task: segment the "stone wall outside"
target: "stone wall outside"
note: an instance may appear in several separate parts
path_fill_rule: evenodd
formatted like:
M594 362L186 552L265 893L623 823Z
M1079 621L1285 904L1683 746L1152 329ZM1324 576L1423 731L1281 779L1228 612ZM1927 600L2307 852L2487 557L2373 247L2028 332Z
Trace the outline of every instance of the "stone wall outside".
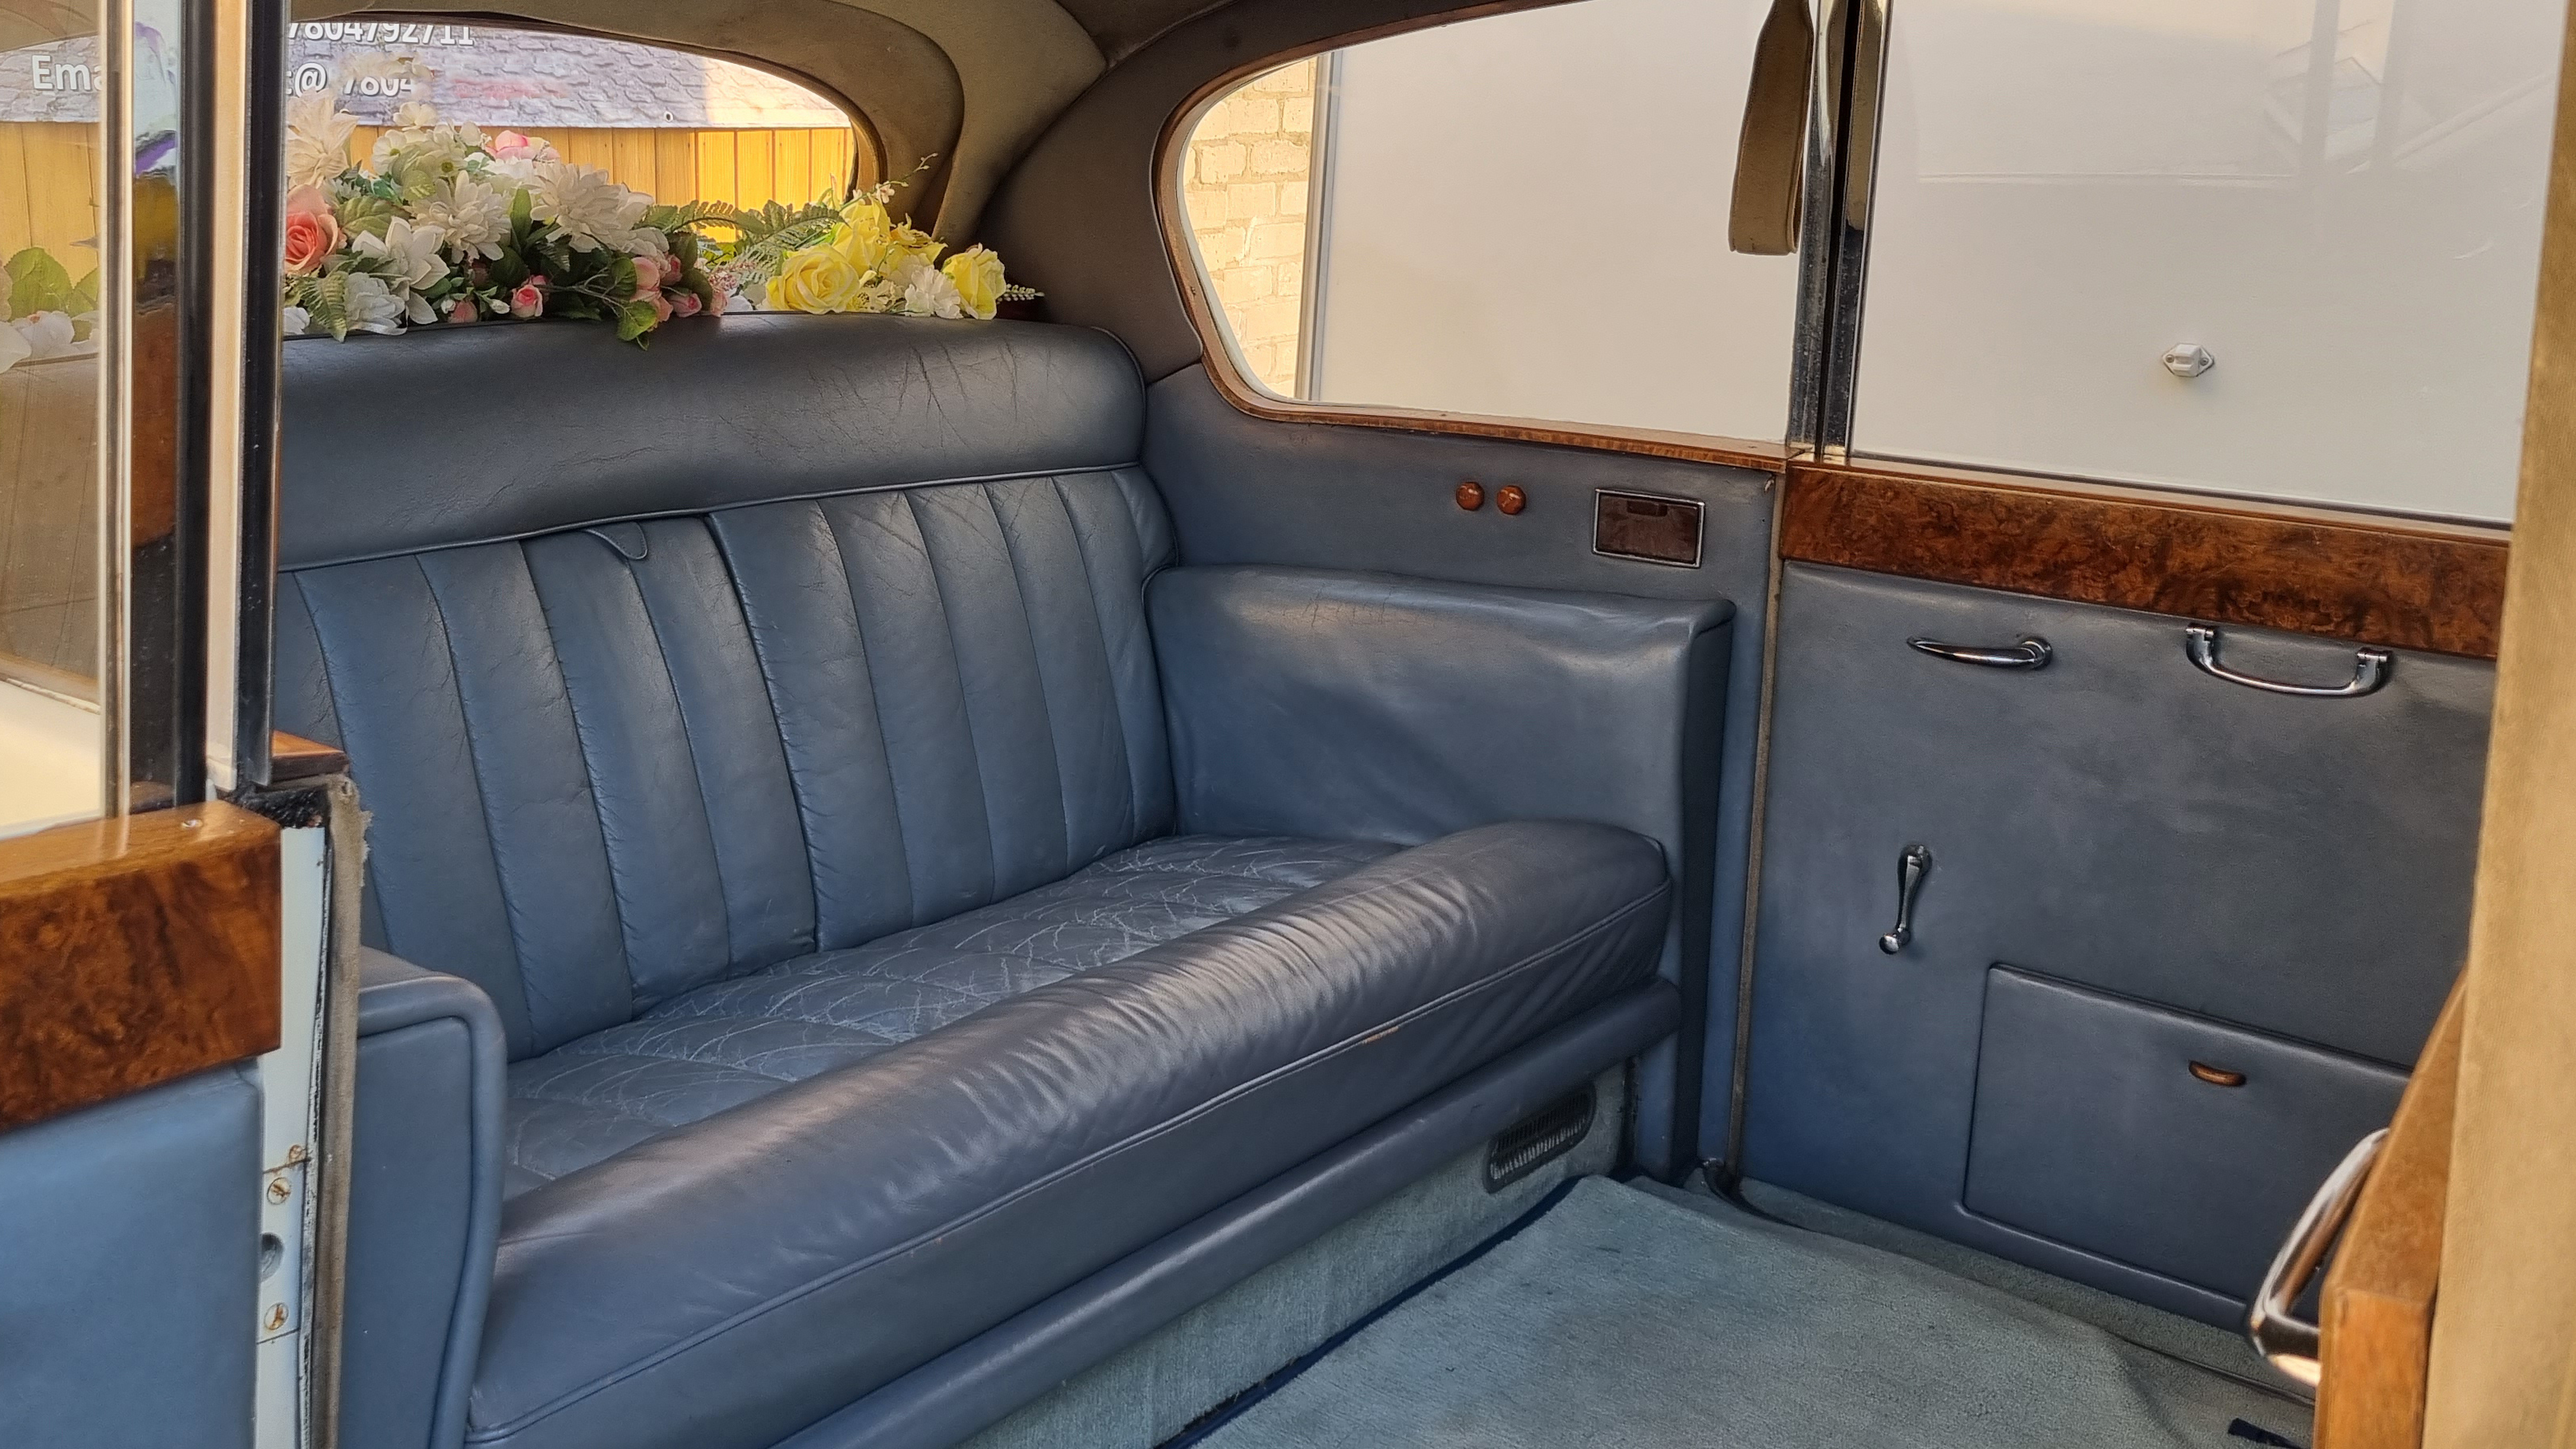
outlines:
M1236 91L1208 112L1190 141L1183 182L1185 212L1210 280L1248 371L1274 393L1294 393L1302 294L1317 60L1307 59L1271 72Z

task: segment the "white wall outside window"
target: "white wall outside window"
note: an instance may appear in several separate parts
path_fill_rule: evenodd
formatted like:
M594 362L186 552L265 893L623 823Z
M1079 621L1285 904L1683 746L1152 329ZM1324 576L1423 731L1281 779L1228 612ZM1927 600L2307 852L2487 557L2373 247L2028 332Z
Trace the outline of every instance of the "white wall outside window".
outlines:
M2475 519L2509 518L2515 484L2562 9L2551 0L1895 0L1853 441L1856 451ZM2158 359L2181 342L2206 346L2217 365L2190 382L2169 375Z
M1396 36L1340 52L1338 105L1330 109L1330 203L1315 252L1321 282L1313 398L1778 440L1785 429L1797 259L1735 256L1726 249L1727 215L1752 44L1766 7L1757 0L1588 0Z

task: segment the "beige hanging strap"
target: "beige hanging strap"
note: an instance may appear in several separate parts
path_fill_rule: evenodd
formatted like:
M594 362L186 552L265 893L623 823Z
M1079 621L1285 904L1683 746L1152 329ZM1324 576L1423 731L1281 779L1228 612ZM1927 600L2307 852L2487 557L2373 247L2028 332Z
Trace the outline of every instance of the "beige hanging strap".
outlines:
M1774 0L1757 39L1741 133L1730 215L1729 246L1736 253L1784 256L1797 250L1802 172L1815 42L1814 22L1806 0Z

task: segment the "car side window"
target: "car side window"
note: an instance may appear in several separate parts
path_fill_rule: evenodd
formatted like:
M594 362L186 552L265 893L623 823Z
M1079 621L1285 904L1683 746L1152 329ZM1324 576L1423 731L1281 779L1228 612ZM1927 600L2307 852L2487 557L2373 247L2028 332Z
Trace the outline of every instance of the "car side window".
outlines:
M1745 0L1588 0L1378 38L1249 77L1205 103L1172 156L1172 202L1238 379L1282 400L1404 408L1777 441L1786 425L1798 258L1731 254L1728 211L1744 97L1765 6Z

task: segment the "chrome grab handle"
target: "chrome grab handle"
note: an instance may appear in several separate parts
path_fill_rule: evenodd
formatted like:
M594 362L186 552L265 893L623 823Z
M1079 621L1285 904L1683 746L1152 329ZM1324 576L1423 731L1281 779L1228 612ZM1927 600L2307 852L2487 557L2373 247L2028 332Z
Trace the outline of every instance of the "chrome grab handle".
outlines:
M2339 1237L2389 1132L2382 1128L2361 1139L2326 1179L2297 1221L2265 1275L2248 1314L2247 1334L2256 1349L2279 1371L2313 1388L2321 1377L2320 1326L2296 1317L2294 1309Z
M2046 667L2052 656L2051 647L2045 639L2035 636L2025 636L2016 644L2009 646L1977 646L1946 643L1923 637L1908 638L1908 645L1919 652L1936 657L1965 663L2005 669L2034 670Z
M1917 894L1932 859L1930 851L1924 845L1914 844L1904 848L1900 855L1899 866L1900 897L1897 918L1893 929L1878 939L1879 950L1887 954L1897 954L1909 943L1912 935L1912 916Z
M2340 685L2303 685L2262 678L2230 669L2219 660L2217 628L2193 624L2186 627L2186 651L2192 663L2203 672L2232 683L2272 693L2313 697L2356 697L2371 694L2387 683L2393 658L2387 651L2370 648L2357 649L2355 671L2351 681Z

